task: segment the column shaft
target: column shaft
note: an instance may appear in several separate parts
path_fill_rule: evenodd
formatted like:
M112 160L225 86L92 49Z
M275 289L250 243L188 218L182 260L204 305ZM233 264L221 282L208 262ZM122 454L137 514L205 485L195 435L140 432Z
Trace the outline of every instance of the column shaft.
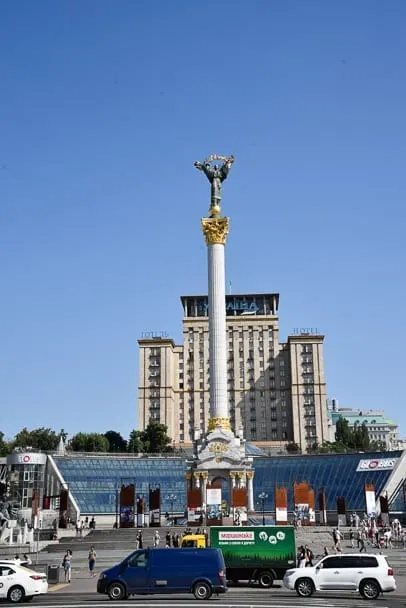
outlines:
M210 386L210 413L212 418L228 418L227 383L227 346L225 300L225 257L223 244L208 244L208 294L209 316Z

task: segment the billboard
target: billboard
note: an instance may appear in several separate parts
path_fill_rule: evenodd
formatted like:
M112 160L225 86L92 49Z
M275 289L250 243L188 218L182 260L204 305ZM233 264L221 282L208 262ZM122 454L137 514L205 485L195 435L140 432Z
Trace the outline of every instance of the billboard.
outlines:
M366 512L369 517L375 517L376 513L376 500L375 489L373 484L365 484L365 496L366 508Z
M121 485L120 494L120 507L119 511L120 519L120 527L127 528L134 527L135 521L135 484L130 484L128 485Z
M161 524L161 519L160 496L160 487L154 487L156 488L149 487L149 525L152 526L159 527Z
M256 526L247 528L236 528L214 527L210 529L211 546L222 550L227 567L245 567L248 561L252 567L257 561L258 567L265 568L269 563L269 567L275 567L275 562L285 565L295 565L296 561L295 535L294 528L289 526Z
M217 523L221 523L222 519L222 506L221 487L213 487L207 488L206 499L206 513L207 525L214 525Z
M358 464L356 472L367 472L387 470L393 470L399 458L394 458L389 458L367 459L361 459Z
M60 493L59 519L59 528L67 528L67 517L69 497L69 492L66 488L61 488Z
M15 452L7 456L7 464L10 465L18 464L29 465L45 465L47 460L47 455L43 453L37 453L27 452L25 453Z

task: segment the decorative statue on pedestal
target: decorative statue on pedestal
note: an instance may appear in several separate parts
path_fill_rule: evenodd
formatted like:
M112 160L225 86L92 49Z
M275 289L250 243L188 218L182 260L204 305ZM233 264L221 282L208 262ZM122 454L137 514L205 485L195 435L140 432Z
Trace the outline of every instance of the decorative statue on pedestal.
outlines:
M233 156L226 157L219 155L211 155L202 162L196 161L193 166L205 173L211 185L211 200L209 213L210 217L215 218L220 216L221 209L220 205L222 188L222 183L227 177L230 169L235 160ZM224 163L221 165L216 164L212 165L212 161L220 160Z

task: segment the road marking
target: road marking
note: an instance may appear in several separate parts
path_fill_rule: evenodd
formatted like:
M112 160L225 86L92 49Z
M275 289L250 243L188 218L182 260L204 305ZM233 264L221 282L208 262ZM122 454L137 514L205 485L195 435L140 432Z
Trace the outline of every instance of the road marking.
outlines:
M261 603L251 602L249 603L227 603L219 602L218 606L222 608L282 608L297 608L297 604L287 604L279 602ZM157 602L141 602L137 601L137 607L145 606L155 608L179 608L179 602L174 603L170 602L161 603ZM37 608L69 608L74 605L77 608L89 608L89 603L81 604L73 603L61 603L55 604L36 604ZM348 604L341 604L325 602L316 604L320 608L337 608L340 606L345 606L348 608ZM135 605L131 600L124 603L114 603L114 608L128 608ZM199 607L204 608L213 608L213 601L206 603L199 602ZM106 606L106 602L92 602L93 608ZM182 603L185 607L189 606L195 606L195 601ZM379 608L388 608L388 606L379 606ZM364 604L357 604L357 606L364 606ZM356 608L352 604L350 608Z
M64 588L70 585L68 584L70 583L62 583L54 585L51 587L49 587L48 592L52 592L59 591L59 590Z

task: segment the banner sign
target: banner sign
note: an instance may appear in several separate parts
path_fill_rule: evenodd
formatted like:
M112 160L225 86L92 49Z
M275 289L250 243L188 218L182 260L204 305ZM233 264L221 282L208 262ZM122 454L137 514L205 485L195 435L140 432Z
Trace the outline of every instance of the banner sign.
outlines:
M222 502L221 495L221 488L207 488L206 511L206 515L208 522L208 526L211 519L211 521L221 522L222 516L222 511L221 506Z
M286 507L276 507L276 523L284 523L288 521L288 512Z
M120 528L130 528L134 527L135 523L135 484L130 484L126 485L122 484L120 491L120 508L119 512L120 518Z
M363 459L359 461L356 471L359 472L370 472L376 470L393 470L399 458L388 458L386 459Z
M369 517L375 517L376 513L376 497L375 492L373 486L365 486L365 496L366 508L366 512Z
M160 496L160 487L154 487L156 488L149 487L149 525L153 527L159 527L161 524L161 519Z

